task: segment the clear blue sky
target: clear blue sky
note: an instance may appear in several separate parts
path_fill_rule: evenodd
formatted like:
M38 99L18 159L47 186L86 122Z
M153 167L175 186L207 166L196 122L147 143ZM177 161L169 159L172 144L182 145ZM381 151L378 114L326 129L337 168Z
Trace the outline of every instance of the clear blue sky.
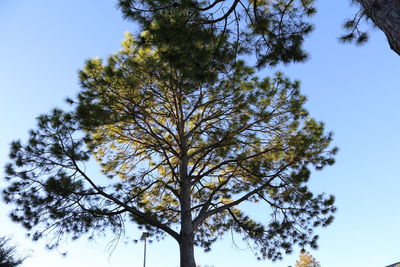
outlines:
M391 51L382 33L378 31L371 32L371 41L363 47L357 47L339 44L336 38L341 32L340 24L353 12L348 0L319 1L319 14L313 19L317 28L305 45L312 57L307 63L278 68L292 78L301 80L303 93L308 96L308 107L312 116L326 123L326 127L334 132L334 142L340 149L335 165L312 175L311 186L315 192L333 193L337 198L338 213L332 225L319 231L320 235L319 249L311 252L321 263L323 267L342 267L353 266L374 267L385 266L400 260L400 210L398 189L400 188L399 156L400 108L400 57ZM104 0L36 0L0 0L0 166L7 162L8 144L15 138L26 138L28 129L35 127L35 116L49 111L52 107L63 106L63 100L68 96L74 96L78 90L77 73L86 58L98 56L103 58L118 50L125 31L135 31L134 24L122 20L120 12L114 8L116 1ZM85 240L67 243L61 251L45 251L43 242L33 243L24 238L25 230L8 219L8 208L0 203L0 235L12 235L22 250L35 250L23 266L60 267L66 266L129 267L142 266L143 243L120 243L111 256L107 249L107 237L94 243L89 243ZM251 251L244 249L246 245L239 242L240 249L233 247L229 232L225 239L215 244L211 253L196 252L197 264L224 267L262 266L281 267L293 265L298 256L297 251L280 262L256 261ZM178 267L178 246L168 238L164 241L148 245L148 267ZM141 236L132 226L127 235L130 240ZM260 75L270 75L278 69L265 69ZM59 253L68 250L70 254L63 258ZM4 181L0 180L0 187L4 187Z

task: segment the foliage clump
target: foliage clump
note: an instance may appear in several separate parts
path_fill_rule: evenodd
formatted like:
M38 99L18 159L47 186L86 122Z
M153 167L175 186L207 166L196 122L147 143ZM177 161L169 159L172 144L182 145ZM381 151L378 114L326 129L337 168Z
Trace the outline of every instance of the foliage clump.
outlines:
M309 253L304 250L302 250L299 257L299 260L296 261L296 263L295 267L321 267L320 263Z
M0 237L0 266L5 267L16 267L21 265L26 258L27 257L22 257L18 255L16 246L10 244L11 239L9 238L4 237Z

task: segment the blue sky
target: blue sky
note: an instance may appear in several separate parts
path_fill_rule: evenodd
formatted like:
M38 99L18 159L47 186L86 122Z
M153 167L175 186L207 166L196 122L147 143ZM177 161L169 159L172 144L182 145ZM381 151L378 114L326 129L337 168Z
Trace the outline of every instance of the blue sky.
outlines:
M312 116L326 123L326 128L334 132L334 144L340 148L335 165L322 171L313 173L310 185L314 192L326 192L336 195L338 211L334 222L328 227L318 231L320 235L319 249L311 252L321 263L323 267L334 267L359 266L368 267L385 266L400 260L400 210L398 189L400 185L399 157L400 73L400 57L390 50L383 34L378 31L371 32L371 40L365 46L359 47L338 44L337 37L341 32L340 24L354 11L347 0L325 1L319 0L318 5L319 13L313 19L317 29L306 42L306 48L312 57L307 63L262 70L260 76L270 75L277 70L282 70L290 77L301 81L303 94L308 96L307 106ZM119 49L125 31L136 31L134 24L123 20L119 11L115 9L115 1L105 0L68 1L40 0L0 0L0 126L0 165L7 163L8 145L13 139L27 137L27 131L35 125L35 117L57 106L64 106L63 100L68 96L73 96L79 90L77 72L83 65L85 59L98 56L104 58ZM25 230L8 219L8 207L0 203L0 235L12 235L22 250L33 250L32 255L22 266L60 267L65 266L131 267L142 266L143 243L120 243L112 254L107 250L108 234L94 243L85 241L69 242L59 251L45 251L43 242L33 243L24 238ZM224 267L260 266L283 267L294 264L298 256L297 251L280 262L256 261L251 251L235 237L239 244L239 249L232 245L231 234L227 233L226 238L215 244L210 254L196 250L197 264ZM159 243L153 243L148 246L147 267L178 267L178 246L169 238ZM140 238L140 233L130 226L127 233L127 239ZM59 256L65 249L70 253L65 257ZM6 184L1 179L0 188Z

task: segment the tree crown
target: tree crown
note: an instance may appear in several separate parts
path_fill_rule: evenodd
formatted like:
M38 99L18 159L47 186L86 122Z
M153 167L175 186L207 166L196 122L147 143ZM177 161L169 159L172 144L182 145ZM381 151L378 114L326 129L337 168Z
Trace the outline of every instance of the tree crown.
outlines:
M4 199L19 206L12 212L12 219L35 231L32 238L37 239L45 232L53 230L59 237L70 233L74 239L88 232L93 234L108 227L117 232L121 232L126 221L133 221L157 238L167 233L178 241L182 240L182 232L177 231L184 217L189 215L195 243L208 250L213 242L229 228L242 234L259 249L258 257L276 259L281 258L281 250L290 252L294 243L316 246L317 237L312 234L313 227L329 224L332 220L334 197L314 196L305 185L309 178L311 165L319 169L333 163L334 149L330 149L331 134L325 134L323 125L310 117L303 106L306 98L299 93L299 83L291 81L278 72L273 78L258 79L251 68L233 57L236 48L217 34L206 43L196 41L211 33L209 29L200 27L198 35L186 36L192 58L181 66L182 59L170 58L172 47L139 44L128 34L121 51L110 57L105 65L100 59L89 59L80 74L82 89L75 99L68 100L76 106L74 112L66 112L56 109L49 114L38 117L38 129L30 131L30 140L24 145L17 141L13 143L10 155L12 162L7 167L8 178L13 181L4 192ZM269 206L272 215L268 224L258 222L246 214L241 205L246 202L261 202ZM94 178L85 169L85 164L93 154L100 164L102 171L110 179L108 184L98 176ZM179 19L168 18L163 27L179 27ZM180 46L178 53L189 53ZM146 33L153 39L152 31ZM161 26L153 24L153 30Z

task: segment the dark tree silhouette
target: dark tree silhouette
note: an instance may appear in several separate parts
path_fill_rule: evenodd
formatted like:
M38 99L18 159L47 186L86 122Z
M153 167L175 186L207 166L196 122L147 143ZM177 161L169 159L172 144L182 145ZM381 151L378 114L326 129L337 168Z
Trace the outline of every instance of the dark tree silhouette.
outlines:
M353 0L352 2L359 4L360 8L359 10L352 19L345 21L347 22L343 25L348 32L340 38L345 42L355 42L360 44L365 42L368 38L367 32L361 29L362 22L366 20L370 21L377 27L384 32L386 36L391 49L399 55L400 55L400 2L391 0Z
M3 267L13 267L20 266L26 258L26 255L25 257L21 257L17 252L17 247L13 245L10 244L11 239L9 238L4 237L0 237L0 266Z

